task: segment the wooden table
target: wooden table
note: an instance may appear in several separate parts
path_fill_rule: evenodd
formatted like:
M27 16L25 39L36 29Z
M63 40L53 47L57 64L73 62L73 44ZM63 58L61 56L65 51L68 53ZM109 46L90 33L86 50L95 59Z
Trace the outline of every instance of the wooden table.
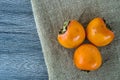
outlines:
M48 80L47 70L45 65L40 43L36 29L34 20L31 8L31 5L30 0L0 0L0 80Z

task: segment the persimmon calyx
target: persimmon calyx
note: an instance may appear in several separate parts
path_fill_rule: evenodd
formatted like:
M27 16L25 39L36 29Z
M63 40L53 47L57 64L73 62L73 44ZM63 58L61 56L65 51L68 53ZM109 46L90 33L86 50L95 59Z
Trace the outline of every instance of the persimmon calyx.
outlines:
M107 28L110 30L112 30L111 26L106 22L105 18L103 18L104 23L105 23Z
M62 34L66 32L67 30L68 24L69 26L70 21L65 21L63 26L61 30L60 29L59 34Z

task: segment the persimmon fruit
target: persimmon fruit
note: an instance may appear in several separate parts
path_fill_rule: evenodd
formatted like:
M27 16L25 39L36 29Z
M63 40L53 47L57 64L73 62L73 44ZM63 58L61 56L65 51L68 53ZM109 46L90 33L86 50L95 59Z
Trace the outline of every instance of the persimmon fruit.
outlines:
M95 45L100 47L101 46L105 46L112 42L114 38L114 33L108 28L107 27L107 26L103 19L99 17L95 18L91 21L90 22L87 27L86 29L87 35L88 40Z
M95 70L99 68L100 68L100 67L102 63L102 57L100 52L94 45L90 44L82 44L81 46L76 49L73 57L73 61L75 65L78 69L83 70L90 71Z
M59 43L64 47L67 48L76 48L77 47L84 41L85 37L85 31L82 25L83 24L81 24L76 20L73 20L65 22L63 27L60 31L57 38Z

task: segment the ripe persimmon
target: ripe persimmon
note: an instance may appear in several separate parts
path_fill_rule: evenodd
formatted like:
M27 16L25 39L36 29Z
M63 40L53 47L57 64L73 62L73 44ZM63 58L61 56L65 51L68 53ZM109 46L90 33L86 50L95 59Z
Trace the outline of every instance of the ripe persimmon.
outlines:
M77 48L74 54L73 61L75 65L78 69L83 70L90 71L98 69L101 65L102 63L102 57L99 50L93 45L91 44L82 44L81 46Z
M65 22L63 27L64 28L60 30L62 31L60 31L57 38L59 43L66 48L73 48L77 47L84 41L85 37L85 31L82 25L82 23L81 25L78 21L74 20L70 20L72 21Z
M88 40L94 44L94 45L99 46L103 46L107 45L112 42L112 41L114 38L114 34L111 30L107 28L107 26L102 18L96 17L98 18L94 18L88 25L86 30L87 34L87 36Z

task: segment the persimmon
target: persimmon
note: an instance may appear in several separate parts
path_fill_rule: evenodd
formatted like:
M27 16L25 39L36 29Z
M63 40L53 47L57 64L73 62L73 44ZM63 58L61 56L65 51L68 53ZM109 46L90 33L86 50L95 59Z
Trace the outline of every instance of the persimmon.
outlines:
M77 48L75 52L73 57L73 61L75 65L78 69L83 70L90 71L98 69L100 67L102 63L102 57L100 51L92 44L82 44L81 46Z
M94 44L94 45L99 46L103 46L107 45L113 41L114 37L114 33L109 29L108 29L106 24L102 18L96 17L98 18L94 18L88 25L86 31L87 32L87 36L88 40Z
M61 29L59 33L57 38L59 43L66 48L73 48L77 47L84 41L85 37L85 31L82 25L83 24L81 24L76 20L70 20L72 21L68 21L64 23L63 29Z

